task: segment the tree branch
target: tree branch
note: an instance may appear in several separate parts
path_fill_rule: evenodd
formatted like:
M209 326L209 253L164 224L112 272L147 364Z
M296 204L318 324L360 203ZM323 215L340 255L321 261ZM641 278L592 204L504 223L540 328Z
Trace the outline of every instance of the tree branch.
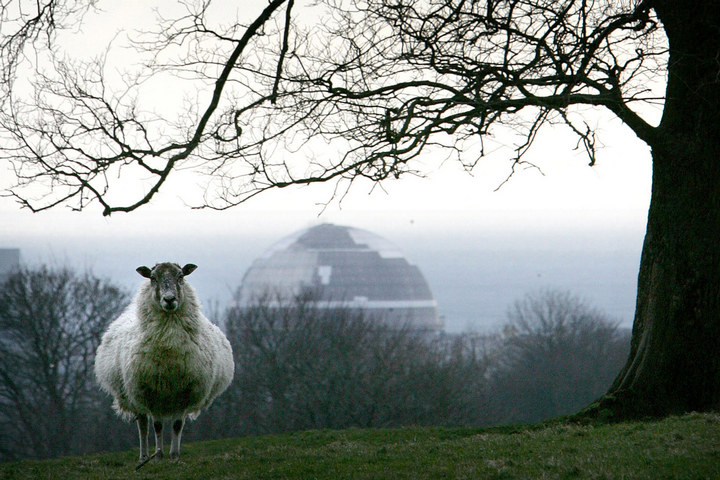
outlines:
M607 108L650 145L658 141L656 129L636 106L662 102L662 94L654 93L646 78L664 67L667 50L648 1L634 6L605 0L590 2L528 0L504 2L353 0L343 4L328 0L329 16L304 26L293 23L294 0L272 0L246 28L236 21L223 28L210 21L212 0L198 5L188 3L184 14L163 22L155 34L132 44L150 57L147 72L124 74L124 92L108 77L107 54L93 64L53 59L53 68L38 73L30 101L11 94L4 102L0 122L5 149L0 155L13 163L17 184L6 192L34 211L66 205L79 210L96 201L106 214L133 211L151 202L176 172L185 169L206 178L202 207L231 208L269 189L331 181L351 185L357 177L379 182L409 174L422 174L414 161L432 147L448 148L468 170L484 155L483 140L508 126L518 135L504 143L514 168L520 164L544 124L565 123L578 138L592 166L597 159L595 134L585 122L570 122L566 111L578 105ZM189 98L206 88L211 93L206 105L191 97L181 113L164 117L146 106L145 85L159 81L188 82ZM144 185L135 198L126 201L114 194L126 181ZM462 142L480 145L480 150L460 148ZM46 195L28 195L38 186ZM284 18L275 17L284 5ZM328 144L336 155L326 154Z

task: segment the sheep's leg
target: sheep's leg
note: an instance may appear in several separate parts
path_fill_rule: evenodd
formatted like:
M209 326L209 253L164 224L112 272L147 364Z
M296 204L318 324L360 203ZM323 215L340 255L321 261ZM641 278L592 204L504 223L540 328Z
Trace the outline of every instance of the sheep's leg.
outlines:
M159 420L154 420L153 424L155 435L155 452L153 455L156 461L158 461L162 459L164 455L163 450L163 424L162 419L157 419Z
M141 463L148 458L148 416L144 414L138 414L136 418L137 422L139 436L140 446L140 457L139 459Z
M173 419L172 426L171 444L170 453L170 457L175 460L178 460L180 455L180 445L182 432L184 425L184 414L183 416L177 417Z

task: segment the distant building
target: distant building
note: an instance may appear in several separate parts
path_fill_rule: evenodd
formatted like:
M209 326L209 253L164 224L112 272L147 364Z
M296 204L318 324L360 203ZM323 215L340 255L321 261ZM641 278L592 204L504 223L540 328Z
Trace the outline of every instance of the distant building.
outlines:
M444 328L437 314L436 302L424 277L417 266L410 264L397 247L381 237L365 230L329 224L322 224L306 230L300 231L281 240L253 262L243 278L238 297L239 307L246 307L265 293L277 294L286 299L307 291L313 292L318 306L322 308L341 306L360 309L377 318L396 325L408 324L418 329L438 331Z
M19 268L20 264L20 249L14 248L0 248L0 282L4 281L8 275Z

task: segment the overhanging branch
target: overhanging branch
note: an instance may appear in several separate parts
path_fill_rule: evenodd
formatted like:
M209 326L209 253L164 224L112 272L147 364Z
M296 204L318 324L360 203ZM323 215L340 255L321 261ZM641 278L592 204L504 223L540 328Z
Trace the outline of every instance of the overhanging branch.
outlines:
M111 90L101 61L96 66L57 62L55 76L38 74L38 93L27 103L6 100L2 123L7 139L4 158L14 161L18 183L9 193L34 210L67 205L81 209L96 200L107 214L132 211L151 202L179 169L206 175L205 206L221 209L236 205L268 189L324 182L351 182L357 177L377 182L419 172L414 161L432 146L447 149L470 169L485 153L484 140L501 129L518 133L506 142L510 159L520 163L544 124L566 123L595 164L595 137L587 122L566 117L567 110L581 104L610 110L649 144L657 141L656 129L637 112L635 105L663 100L644 84L648 75L664 67L665 45L652 39L659 26L646 2L634 7L607 0L592 2L467 2L452 0L421 2L370 0L339 5L329 1L330 16L304 29L293 22L294 0L272 0L246 28L237 23L213 28L210 20L211 0L199 6L187 2L186 15L166 22L167 31L132 44L151 54L150 75L134 74L125 94ZM164 75L189 81L192 96L202 83L211 95L204 105L196 99L177 118L154 115L140 107L142 84ZM118 204L113 186L131 179L148 182L133 200ZM52 194L38 208L21 187L43 184ZM475 140L484 147L471 154L458 145ZM284 18L276 15L284 7Z

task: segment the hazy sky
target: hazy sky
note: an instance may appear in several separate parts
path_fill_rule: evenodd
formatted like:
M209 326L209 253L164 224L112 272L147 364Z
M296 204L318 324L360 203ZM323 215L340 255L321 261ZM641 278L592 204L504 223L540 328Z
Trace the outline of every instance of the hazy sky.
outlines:
M173 198L178 192L166 192L164 201L132 213L102 217L97 209L81 213L58 210L35 214L19 210L9 200L2 201L0 247L21 247L24 262L70 263L116 280L132 289L142 280L134 271L136 266L167 260L201 265L192 278L203 300L227 302L252 260L281 237L324 221L371 230L396 244L425 273L438 302L438 308L451 332L501 323L509 303L538 288L564 288L581 295L627 327L631 325L638 265L649 196L650 166L648 151L638 141L629 141L624 147L609 147L602 151L596 167L591 167L570 149L537 150L545 176L533 170L523 171L495 193L498 176L469 175L450 162L424 179L412 178L389 183L382 190L358 183L345 199L323 208L320 204L329 198L328 188L320 186L270 192L228 211L189 210Z
M386 215L393 211L416 212L474 212L481 228L494 216L505 218L511 222L544 218L548 221L592 223L615 219L627 219L633 223L644 218L649 197L650 161L648 148L610 114L587 108L585 120L598 133L599 157L595 168L587 168L587 158L567 128L543 127L526 160L538 164L545 176L533 169L520 172L498 192L493 191L508 175L511 166L504 160L512 153L511 149L500 151L488 160L481 160L471 176L451 160L445 161L443 152L426 157L420 169L428 174L428 179L405 178L383 184L382 189L359 182L339 206L337 200L324 210L320 204L329 201L331 186L316 186L269 193L249 202L229 215L209 215L223 225L236 215L260 215L260 221L267 211L284 213L305 223L315 221L319 214L330 220L348 222L369 212L370 216ZM108 64L105 71L113 76L125 70L124 62L133 61L132 49L125 48L127 36L138 38L134 31L152 29L155 23L152 8L155 3L171 12L176 3L131 0L124 2L98 2L100 10L88 14L81 30L60 31L60 37L74 57L84 53L88 58L103 52L109 41L113 46L106 54ZM125 231L145 218L153 225L153 216L183 208L182 182L176 182L163 190L150 207L132 214L133 222L119 216L96 224L100 228L119 226ZM143 110L160 112L191 94L183 89L199 85L179 82L177 86L164 83L159 91L148 85L153 97L141 96ZM238 7L237 2L214 1L217 20L225 23L236 15L251 18L263 4ZM490 138L487 144L512 147L512 139ZM659 119L660 110L656 108L642 113L651 121ZM14 210L13 203L0 198L0 210ZM316 11L300 1L294 12ZM24 228L32 229L33 220L23 220ZM196 179L186 175L183 181L189 184L196 183ZM55 228L62 228L68 223L63 219ZM42 223L52 222L52 214ZM314 155L322 156L323 152L313 151ZM10 183L0 179L0 186ZM397 223L392 215L389 223ZM97 216L96 210L87 216Z
M541 138L528 157L540 167L543 173L530 168L517 172L510 181L495 191L509 171L509 164L498 158L486 164L481 163L470 175L452 160L429 168L426 178L406 177L373 187L369 182L358 182L343 199L332 198L331 185L318 185L265 192L243 205L226 211L191 210L183 203L181 191L166 189L150 205L130 214L117 213L110 217L101 217L100 208L95 206L82 213L73 213L61 208L35 215L21 209L9 198L0 198L0 206L8 233L46 234L50 227L55 234L99 234L120 235L160 233L173 228L190 232L219 233L258 231L276 234L324 221L370 227L373 223L388 231L400 230L412 224L417 230L480 231L491 228L598 230L617 229L644 223L650 195L651 165L648 148L615 120L609 119L601 129L602 138L607 145L600 150L597 165L589 167L583 153L573 150L573 139L548 130L547 139ZM184 225L176 225L176 212L186 221Z
M183 204L180 190L165 190L152 204L136 212L103 218L97 206L79 214L60 209L38 214L21 211L11 199L0 199L0 247L22 247L25 261L73 261L113 276L126 265L128 273L141 264L169 259L198 263L197 257L212 263L205 271L237 270L221 279L228 290L235 287L249 261L280 237L321 222L349 225L373 231L402 246L411 261L445 279L473 275L473 266L455 262L444 270L434 259L411 257L441 252L461 251L472 257L474 250L487 256L487 249L530 251L534 249L563 251L571 248L577 258L594 256L600 249L623 257L623 281L632 292L646 218L650 190L651 168L649 149L612 116L603 114L588 116L605 147L599 148L597 164L589 168L583 151L575 150L576 142L565 129L543 129L527 158L541 168L543 175L534 169L521 170L497 192L493 191L509 173L509 164L498 158L478 165L471 176L451 161L441 162L441 154L425 160L426 178L403 178L375 188L369 183L357 183L341 202L337 199L322 207L331 197L331 187L322 185L268 192L228 211L190 211ZM215 250L230 258L210 259ZM118 24L129 16L115 15ZM602 300L612 308L612 296ZM583 287L592 296L592 284ZM623 303L629 303L624 292ZM7 176L0 184L7 185Z

